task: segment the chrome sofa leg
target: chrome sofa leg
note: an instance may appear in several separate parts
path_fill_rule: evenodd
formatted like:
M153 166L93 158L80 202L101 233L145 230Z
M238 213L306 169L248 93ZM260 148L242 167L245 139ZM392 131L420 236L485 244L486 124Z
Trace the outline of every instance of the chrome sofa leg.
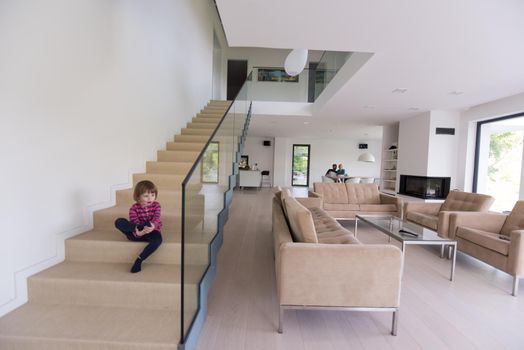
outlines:
M397 308L397 310L393 312L392 319L392 328L391 335L396 336L397 334L398 316L399 311Z
M514 276L513 283L513 287L512 294L513 296L517 296L518 294L519 280L520 280L519 276Z
M278 333L282 334L283 332L283 310L282 306L279 306L279 322Z
M441 249L440 256L441 259L444 258L445 245L441 245Z

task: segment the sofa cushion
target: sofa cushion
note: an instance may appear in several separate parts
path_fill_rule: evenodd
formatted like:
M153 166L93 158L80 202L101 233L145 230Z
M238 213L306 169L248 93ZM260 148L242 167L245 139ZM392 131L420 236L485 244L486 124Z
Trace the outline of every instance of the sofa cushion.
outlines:
M356 211L360 210L360 206L357 204L340 204L324 203L324 210L339 211Z
M500 233L504 235L509 236L511 231L524 229L524 201L517 201L514 207L509 215L506 220L502 228Z
M348 197L346 189L343 183L314 183L314 191L322 196L324 207L326 203L337 204L348 204Z
M377 184L362 184L346 183L345 186L347 190L348 195L349 203L358 204L380 204L380 196Z
M294 240L306 243L318 243L317 237L312 216L310 211L302 205L294 198L290 196L284 197L284 205L286 209L289 222Z
M457 227L456 236L486 248L507 256L509 251L509 241L507 240L500 239L501 235L468 227L461 226Z
M363 212L396 212L398 207L394 204L361 204L359 209Z
M458 191L450 191L445 201L442 205L440 211L487 211L495 199L491 196L475 193L464 192Z
M360 244L360 241L357 239L345 229L341 228L340 230L322 233L318 233L318 242L326 244Z
M412 211L408 211L406 215L407 220L411 221L434 230L437 230L438 226L438 216L430 215L418 212Z

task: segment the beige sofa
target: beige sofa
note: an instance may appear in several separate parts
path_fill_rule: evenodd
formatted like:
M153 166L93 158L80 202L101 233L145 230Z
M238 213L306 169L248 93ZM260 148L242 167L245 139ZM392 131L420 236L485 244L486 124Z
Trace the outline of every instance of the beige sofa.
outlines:
M342 219L349 219L353 218L358 214L381 214L385 215L390 214L398 217L402 217L402 211L403 207L401 198L388 195L379 192L376 184L333 183L314 183L314 192L310 195L319 197L322 201L321 206L328 214L335 218Z
M456 239L459 250L511 275L514 277L512 293L515 297L518 293L518 287L519 279L524 273L524 201L518 201L509 215L497 213L472 213L450 214L450 227L449 234L450 238Z
M274 198L272 215L277 285L280 310L279 317L279 332L282 332L283 310L308 308L340 310L347 309L358 311L393 311L392 334L396 336L397 322L397 312L399 308L402 264L402 253L397 247L390 245L363 245L354 236L323 210L319 208L320 202L319 198L295 199L285 190L281 194L282 199Z
M464 212L487 212L494 201L493 197L487 195L457 191L450 191L444 203L406 202L404 206L404 220L409 221L434 230L438 232L440 237L448 238L450 214Z

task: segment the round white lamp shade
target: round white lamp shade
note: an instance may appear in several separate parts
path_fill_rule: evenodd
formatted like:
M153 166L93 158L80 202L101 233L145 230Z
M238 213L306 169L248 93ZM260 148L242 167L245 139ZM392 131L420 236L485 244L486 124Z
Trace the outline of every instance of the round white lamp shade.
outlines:
M369 162L375 162L375 157L370 153L363 153L358 157L358 161Z
M286 73L290 76L295 76L301 73L305 67L307 61L308 53L308 49L295 49L290 52L286 58L285 63L285 69Z

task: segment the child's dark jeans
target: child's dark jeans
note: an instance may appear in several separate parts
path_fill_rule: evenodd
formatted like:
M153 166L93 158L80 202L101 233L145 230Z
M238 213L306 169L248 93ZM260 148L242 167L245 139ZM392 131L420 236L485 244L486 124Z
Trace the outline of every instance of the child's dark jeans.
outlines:
M120 218L115 221L115 227L119 230L126 235L127 239L131 241L147 242L149 243L139 255L142 260L146 259L159 247L162 242L161 231L155 230L148 234L138 237L134 235L135 229L142 230L146 226L152 227L150 221L140 225L137 225L124 218Z

